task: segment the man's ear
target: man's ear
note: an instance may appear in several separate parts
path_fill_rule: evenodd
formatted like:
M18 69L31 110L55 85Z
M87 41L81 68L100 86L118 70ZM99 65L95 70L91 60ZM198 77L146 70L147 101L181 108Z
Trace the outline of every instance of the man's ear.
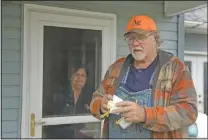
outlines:
M159 37L159 33L157 32L155 32L154 35L155 40L157 40Z

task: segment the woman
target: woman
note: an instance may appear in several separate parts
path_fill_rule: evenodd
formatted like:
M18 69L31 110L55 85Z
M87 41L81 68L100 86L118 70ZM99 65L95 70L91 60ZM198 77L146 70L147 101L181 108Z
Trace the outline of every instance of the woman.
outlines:
M68 91L64 96L65 102L65 106L63 112L67 115L72 115L89 113L89 105L91 98L92 92L93 92L89 87L85 86L86 84L88 73L88 72L85 67L81 67L73 69L73 73L71 79L71 83L68 89Z
M79 67L72 70L73 73L71 77L69 87L65 88L66 90L62 92L62 98L59 98L56 102L56 114L61 114L61 116L71 116L75 115L82 114L82 115L90 112L89 108L89 104L92 96L93 90L86 86L87 76L88 78L88 72L86 68L82 66ZM45 137L48 138L82 138L84 137L80 135L79 130L84 127L84 124L73 124L67 125L69 124L65 125L60 125L49 127L47 132L48 136Z

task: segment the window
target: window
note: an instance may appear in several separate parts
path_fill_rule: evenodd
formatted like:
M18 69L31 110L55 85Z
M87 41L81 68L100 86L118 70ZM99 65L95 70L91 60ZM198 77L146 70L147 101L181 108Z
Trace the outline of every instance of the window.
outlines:
M96 83L100 83L101 67L101 47L102 31L96 30L83 29L69 28L48 26L44 26L44 38L43 71L43 102L42 116L43 118L54 117L58 117L84 115L91 115L90 111L89 106L92 96L92 94L97 87ZM43 138L95 138L100 136L100 122L96 122L92 123L64 124L57 125L53 125L43 126L42 133Z

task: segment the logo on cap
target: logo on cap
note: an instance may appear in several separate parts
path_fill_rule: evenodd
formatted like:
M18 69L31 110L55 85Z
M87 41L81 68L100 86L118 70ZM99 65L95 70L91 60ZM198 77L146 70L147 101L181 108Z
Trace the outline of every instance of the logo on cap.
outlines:
M139 26L141 22L140 20L134 20L132 25L135 26Z

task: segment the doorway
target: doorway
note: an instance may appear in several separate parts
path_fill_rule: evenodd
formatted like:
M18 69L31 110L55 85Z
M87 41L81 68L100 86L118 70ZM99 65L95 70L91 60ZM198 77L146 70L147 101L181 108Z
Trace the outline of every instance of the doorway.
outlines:
M86 12L76 10L62 9L36 5L25 5L25 26L23 70L23 86L22 131L22 138L100 138L102 126L101 122L90 114L89 105L93 92L99 85L109 65L115 61L116 43L115 44L116 33L114 29L116 16L112 14L106 14ZM77 100L75 102L75 93L74 86L76 82L78 82L81 90ZM79 71L80 68L83 68L84 72Z
M198 108L199 112L201 112L207 114L207 96L208 92L207 87L207 55L202 55L195 53L196 54L191 54L185 53L184 60L185 63L188 67L191 73L193 79L197 94Z

